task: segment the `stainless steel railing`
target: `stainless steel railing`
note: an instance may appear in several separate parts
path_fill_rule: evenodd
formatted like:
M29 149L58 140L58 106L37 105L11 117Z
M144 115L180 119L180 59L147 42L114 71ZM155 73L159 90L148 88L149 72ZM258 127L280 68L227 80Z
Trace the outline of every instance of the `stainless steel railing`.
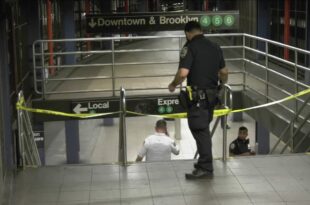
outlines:
M41 161L37 147L34 137L34 133L33 131L31 122L27 111L17 109L18 130L18 134L19 152L19 166L23 168L27 166L39 166L41 165ZM21 90L18 95L18 102L23 102L24 104L24 98L23 93Z
M227 109L232 109L233 107L232 90L230 86L226 84L225 83L224 90L224 108ZM223 161L226 161L228 156L227 149L227 119L228 115L224 115L223 118L224 121L223 126L223 152L222 157Z
M118 94L116 80L153 78L160 77L160 78L174 76L175 70L170 74L138 74L134 73L130 75L122 76L117 75L117 69L122 66L145 65L169 65L178 63L178 59L154 61L141 61L137 60L129 62L122 62L117 55L124 54L162 52L179 52L185 39L183 35L177 36L163 36L130 37L65 39L51 40L52 43L61 45L65 42L108 42L111 47L105 50L84 50L65 52L67 51L52 53L64 57L74 55L100 56L108 59L103 62L86 63L87 59L83 59L72 65L59 65L58 68L63 70L70 69L73 71L83 69L111 67L111 75L100 75L84 77L55 77L47 75L48 69L56 67L53 65L46 65L45 60L51 53L45 52L45 48L49 41L47 40L39 40L33 43L34 75L35 91L44 98L48 95L57 94L100 92L110 93L114 96ZM267 102L274 101L293 94L301 90L309 88L308 84L298 77L299 72L310 72L310 68L301 63L298 59L298 55L303 55L306 59L310 57L310 51L290 46L277 42L248 34L240 33L228 33L226 34L207 34L206 36L217 41L221 45L222 49L228 53L224 59L232 65L241 63L239 67L234 71L230 72L230 75L241 75L242 80L235 83L230 83L230 86L235 87L240 86L244 90L252 93L258 96ZM70 82L90 80L99 80L111 81L111 87L84 89L78 87L72 90L49 90L49 84L56 82ZM145 41L162 40L168 39L174 42L173 47L167 47L166 43L163 47L157 48L126 48L126 46L117 46L118 42L129 41ZM302 96L295 99L293 104L282 103L278 105L286 112L292 115L294 119L306 119L306 113L298 113L299 108L304 104L310 105ZM293 60L285 59L275 55L271 51L272 46L281 49L288 48L293 54ZM157 86L145 88L143 87L136 87L126 88L126 90L146 90L167 89ZM293 68L291 72L285 73L276 66L280 63ZM290 82L291 86L285 86ZM310 123L308 119L305 122ZM229 55L232 53L237 55ZM276 82L273 78L277 78Z
M44 49L49 41L45 40L36 41L33 45L34 75L35 87L36 92L43 95L54 94L93 92L112 92L115 94L116 80L126 78L128 76L118 76L114 73L117 66L147 65L174 64L178 63L178 59L171 61L149 61L143 62L139 61L129 62L118 62L116 56L117 54L126 53L135 53L158 52L167 51L176 52L180 51L184 37L185 36L166 36L162 37L156 36L151 37L129 37L107 38L62 39L50 41L56 44L62 44L65 42L81 42L85 41L92 42L110 42L111 46L111 49L101 50L58 52L53 53L53 55L58 55L62 57L81 54L94 55L111 55L111 59L107 62L101 63L84 63L83 60L78 62L73 65L58 65L58 69L68 69L68 68L76 70L80 68L88 69L92 67L103 67L112 66L112 74L109 76L72 77L51 77L47 74L49 69L54 68L56 65L46 65L44 60L52 53L45 52ZM270 82L269 73L275 74L295 83L297 89L297 86L307 87L306 84L297 80L297 76L291 78L283 74L272 69L268 69L269 60L272 59L295 67L295 72L297 75L297 69L309 70L310 69L296 62L292 62L280 58L269 53L269 45L274 45L294 50L295 54L300 53L307 55L309 55L309 51L304 50L262 38L246 34L236 34L208 34L207 36L211 38L220 37L240 38L243 42L238 45L222 45L221 47L224 49L238 50L242 49L242 54L240 57L226 58L226 61L232 62L237 61L243 62L243 70L245 74L247 73L245 64L251 64L259 69L263 69L266 70L266 78L261 80L266 81L266 93L268 92L269 85L267 82ZM53 91L47 90L48 82L57 82L87 80L95 80L93 79L112 80L111 89L93 89L89 90L85 89L79 89L68 91L61 91L63 90ZM116 41L135 40L160 40L164 38L167 39L178 39L178 47L166 48L125 49L121 48L118 49L115 44ZM251 52L260 55L265 56L265 63L264 65L247 58L246 53ZM264 51L251 47L246 42L252 40L265 43L265 47ZM157 76L137 75L132 75L127 78L134 78L156 77ZM244 75L243 85L245 85L247 75ZM42 83L41 88L39 88L38 83ZM38 77L40 72L42 77ZM36 62L42 62L39 64Z
M120 114L119 123L120 121L119 130L119 163L120 163L124 166L128 165L127 164L127 141L126 122L126 96L125 89L121 87L120 92Z
M33 43L33 48L34 80L35 90L38 94L42 94L43 99L48 95L55 94L82 93L91 92L112 92L114 96L116 91L116 80L120 79L135 78L139 79L149 77L162 77L159 75L140 75L120 76L116 75L116 67L124 66L145 65L161 65L178 64L178 58L168 61L147 61L143 62L139 61L127 62L119 62L116 56L118 54L161 52L179 52L183 46L184 36L179 36L149 37L130 37L108 38L61 39L48 41L49 40L39 40ZM71 65L62 64L57 66L57 69L70 69L74 70L96 68L101 67L111 67L111 75L105 76L100 75L85 77L51 77L48 73L49 69L54 69L56 65L48 65L45 60L52 54L55 56L57 55L63 57L83 54L88 55L111 55L111 60L106 59L106 62L96 63L85 63L83 60ZM59 47L58 44L62 45L65 42L82 42L80 41L97 42L110 42L111 49L101 50L57 52L53 53L45 52L44 49L49 42L56 44L55 47ZM70 81L79 81L84 80L111 80L111 89L103 88L87 89L61 90L52 91L48 89L50 83L55 82L60 83ZM167 48L162 48L126 49L120 48L118 49L115 42L129 40L160 40L162 39L177 39L178 45L177 47ZM242 49L241 45L237 46L222 46L223 49ZM226 61L241 61L243 58L232 58L230 59L226 59ZM223 36L239 36L243 34L223 34ZM170 74L164 74L165 77L173 76L174 72ZM156 89L159 87L149 88L152 89Z

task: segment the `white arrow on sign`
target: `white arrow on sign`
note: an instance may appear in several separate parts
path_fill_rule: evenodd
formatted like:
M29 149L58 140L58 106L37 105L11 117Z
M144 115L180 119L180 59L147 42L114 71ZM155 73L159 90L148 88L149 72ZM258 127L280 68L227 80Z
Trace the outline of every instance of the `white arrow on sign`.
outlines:
M80 114L82 112L87 112L88 110L88 108L84 108L80 107L83 106L81 104L77 104L73 110L76 114Z
M87 24L92 28L93 28L98 24L94 21L93 17L90 22Z

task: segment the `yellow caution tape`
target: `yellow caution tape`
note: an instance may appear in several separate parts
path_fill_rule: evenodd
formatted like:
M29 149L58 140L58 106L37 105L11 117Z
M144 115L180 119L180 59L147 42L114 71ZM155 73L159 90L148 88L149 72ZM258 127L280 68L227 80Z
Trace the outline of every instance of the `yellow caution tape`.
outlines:
M24 98L21 98L16 104L16 108L20 110L24 110L26 111L44 114L56 115L69 117L84 118L90 118L104 116L116 114L120 113L121 111L105 113L84 113L80 114L68 113L50 110L39 109L29 108L25 106L25 102ZM276 101L256 106L247 108L234 110L228 109L219 109L214 111L214 117L217 117L227 115L231 113L243 112L251 110L270 106L284 102L310 93L310 88L309 88L293 95ZM187 117L187 113L178 113L170 114L154 115L145 113L141 113L129 111L126 111L126 113L131 114L143 116L150 116L163 118L185 118Z
M119 111L115 112L103 113L86 113L78 114L61 112L57 111L41 109L27 108L29 107L24 106L25 102L24 98L21 98L16 104L16 108L19 110L23 110L36 113L53 115L71 117L80 118L84 118L82 119L97 117L111 115L116 114L121 112Z
M281 103L285 101L291 100L296 98L310 93L310 88L305 90L304 90L295 94L291 96L289 96L280 100L279 100L272 102L256 106L248 108L240 109L236 110L232 110L231 113L243 112L255 109L266 107Z
M126 113L131 114L143 116L148 116L164 118L187 118L187 113L179 113L167 114L155 115L143 113L141 113L130 111L126 111ZM231 109L217 109L219 110L214 110L214 117L217 117L225 115L231 112Z
M287 101L310 93L310 88L305 90L304 90L291 96L289 96L280 100L264 104L248 108L234 110L228 109L222 109L214 110L214 117L218 117L222 116L227 115L230 113L244 112L247 111L260 108L266 107L281 103L285 101ZM172 114L154 115L146 114L128 111L127 112L127 113L144 116L165 117L163 118L185 118L187 117L187 113L176 113Z

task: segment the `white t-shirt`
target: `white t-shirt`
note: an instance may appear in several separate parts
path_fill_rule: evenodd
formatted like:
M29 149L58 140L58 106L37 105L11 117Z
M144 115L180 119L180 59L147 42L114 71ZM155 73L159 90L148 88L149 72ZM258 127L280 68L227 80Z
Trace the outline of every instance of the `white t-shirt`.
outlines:
M144 144L138 155L143 158L145 155L146 157L146 161L167 161L171 160L171 153L177 155L179 154L179 150L175 144L175 142L168 136L163 133L155 133L154 135L150 135L145 139Z

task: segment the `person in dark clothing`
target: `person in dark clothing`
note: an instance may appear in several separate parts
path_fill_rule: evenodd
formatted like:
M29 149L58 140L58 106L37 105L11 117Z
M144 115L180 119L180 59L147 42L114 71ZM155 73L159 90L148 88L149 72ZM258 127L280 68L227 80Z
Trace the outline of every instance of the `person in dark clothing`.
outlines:
M255 154L255 152L250 150L249 139L247 139L248 133L248 129L245 127L243 126L239 128L238 137L231 143L229 147L230 155L233 156L237 155L242 156L256 155Z
M212 142L211 139L209 125L212 120L214 108L218 100L218 82L226 83L228 78L228 71L226 67L221 48L216 44L204 37L200 24L192 20L185 25L185 33L187 41L180 53L180 58L179 67L174 79L168 86L170 92L174 92L177 86L187 79L187 85L190 86L189 103L187 112L188 118L188 124L196 143L199 156L198 162L194 164L194 169L192 173L188 173L185 175L186 179L197 179L212 176L213 172Z

